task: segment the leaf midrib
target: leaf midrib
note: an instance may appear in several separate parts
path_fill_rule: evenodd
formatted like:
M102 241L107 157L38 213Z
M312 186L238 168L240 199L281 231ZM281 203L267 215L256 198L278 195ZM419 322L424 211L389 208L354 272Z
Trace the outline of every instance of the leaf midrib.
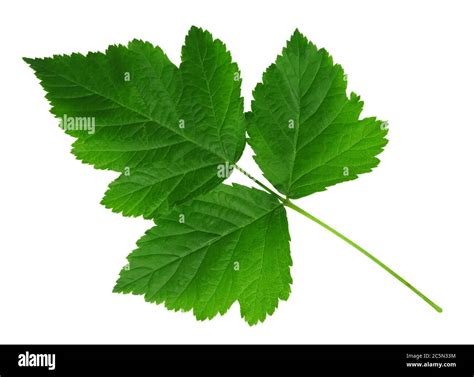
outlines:
M248 223L240 227L238 226L230 231L221 235L215 237L205 244L200 246L196 249L173 260L155 269L153 269L149 272L135 280L127 283L124 287L128 285L132 284L138 280L142 279L144 277L154 273L155 271L163 269L167 266L172 264L179 260L183 260L187 257L195 253L211 246L217 242L223 239L236 232L244 229L258 221L263 218L271 214L276 210L284 205L279 202L275 207L261 216L254 219ZM159 256L163 254L159 253L148 253L150 254L134 256L132 254L129 258L134 258L136 257L143 258L151 256Z
M183 134L178 132L173 128L161 123L155 119L139 111L128 106L113 98L111 98L87 86L82 83L72 79L69 77L59 73L49 70L45 69L45 70L66 80L70 82L87 90L92 93L110 101L134 113L143 117L148 121L155 123L159 126L165 127L165 128L189 142L195 145L200 149L204 150L214 155L224 161L229 161L226 157L222 156L218 153L200 144L196 141L188 137Z

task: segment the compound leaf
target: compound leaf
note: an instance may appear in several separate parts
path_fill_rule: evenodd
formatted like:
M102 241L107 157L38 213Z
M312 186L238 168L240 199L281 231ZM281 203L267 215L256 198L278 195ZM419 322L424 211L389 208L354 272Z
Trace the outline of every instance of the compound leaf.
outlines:
M245 144L245 127L238 69L222 41L214 40L207 31L191 27L182 50L182 63L178 69L160 48L136 39L125 46L110 46L105 53L73 54L41 59L25 59L35 71L52 105L51 112L60 119L66 132L76 138L72 152L77 158L98 168L118 171L123 174L110 187L102 203L116 211L129 215L150 217L165 213L176 204L212 189L227 177L218 175L218 165L235 163L239 159Z
M128 257L129 264L120 273L113 292L143 295L146 301L164 305L171 310L192 311L199 320L209 319L227 312L234 302L239 302L242 317L251 325L262 322L278 308L279 300L287 300L290 294L291 276L290 240L285 205L316 222L351 244L413 290L437 310L441 309L369 253L289 200L308 195L372 170L380 162L376 157L387 143L385 123L373 118L361 118L363 103L355 93L348 94L343 70L324 49L319 49L296 30L281 54L267 70L253 92L252 110L244 118L240 73L224 44L202 29L192 27L185 39L179 67L175 66L160 48L137 39L126 45L112 45L103 53L60 55L42 59L25 59L40 80L52 106L51 111L59 119L66 133L76 138L71 151L78 159L97 168L120 172L120 176L110 184L102 202L107 207L126 216L143 216L156 222L137 243L137 248ZM222 184L244 151L246 130L258 164L266 177L287 198L283 198L249 175L264 191L235 184L231 186Z
M137 244L138 248L128 256L129 265L121 273L114 291L144 295L146 301L165 304L168 309L192 311L199 320L212 318L219 313L224 314L236 300L240 303L241 315L250 324L255 324L274 312L279 299L285 300L289 297L291 280L290 271L291 262L287 219L284 207L274 196L262 191L238 185L221 185L206 194L195 198L156 220L156 226L150 229Z
M358 96L352 93L348 99L346 92L347 85L341 66L335 64L325 49L319 49L296 30L281 54L263 75L263 82L257 85L253 93L252 112L247 114L249 142L255 153L255 159L269 181L282 193L291 198L298 198L323 190L332 185L357 178L359 174L371 171L380 162L375 156L380 153L387 142L385 138L387 131L384 123L374 118L359 119L363 104Z

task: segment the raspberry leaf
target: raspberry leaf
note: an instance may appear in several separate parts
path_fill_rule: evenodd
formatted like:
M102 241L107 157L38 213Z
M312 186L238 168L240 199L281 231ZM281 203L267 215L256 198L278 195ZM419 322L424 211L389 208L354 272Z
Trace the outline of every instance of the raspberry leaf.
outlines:
M274 196L262 191L238 185L221 185L210 192L178 207L168 214L156 220L156 226L150 229L137 244L138 248L128 256L129 265L121 273L114 291L144 295L146 301L165 304L168 309L188 311L192 309L197 319L207 319L226 312L235 301L239 301L242 317L251 325L263 320L276 309L279 299L285 300L289 297L291 280L290 271L291 259L290 255L288 226L284 206Z
M380 162L375 156L380 153L387 142L385 138L387 131L382 122L373 118L359 119L363 104L358 96L353 93L347 98L346 92L347 86L342 67L334 63L330 55L323 49L319 49L297 30L288 42L282 53L263 75L263 82L257 85L253 93L252 111L247 114L249 142L255 153L255 159L267 179L282 193L290 198L299 198L323 190L332 185L357 178L359 174L371 171Z
M228 174L218 175L218 166L232 164L239 159L245 144L245 127L238 69L222 41L213 39L209 32L192 26L182 48L182 63L178 69L159 48L136 39L126 46L110 46L105 53L61 55L43 59L25 59L35 71L52 105L51 112L61 120L66 132L77 138L72 151L80 160L98 168L118 171L123 174L110 187L103 201L106 206L125 215L152 217L165 213L176 204L210 190L224 180ZM80 128L85 124L94 125L88 129Z
M279 301L288 299L291 285L289 235L285 206L323 227L357 250L410 289L438 312L443 310L401 276L362 247L290 200L321 191L332 185L353 179L377 166L377 157L387 142L385 124L375 118L361 118L363 103L355 93L346 94L347 86L343 71L324 49L319 49L296 30L281 54L263 75L263 82L255 88L251 111L244 118L240 74L224 44L201 29L192 26L185 40L179 67L175 66L160 48L136 39L127 45L110 46L105 53L58 55L43 59L25 59L35 71L52 105L51 112L61 120L66 133L76 138L72 152L78 159L99 169L109 169L122 173L110 186L102 201L105 206L126 216L143 216L156 222L137 243L138 248L128 256L129 263L121 272L113 291L143 295L146 301L160 303L173 310L191 311L201 321L225 313L235 302L239 302L242 317L251 325L261 322L277 308ZM246 127L256 160L267 178L286 198L236 165L244 149ZM238 185L229 186L222 184L234 167L266 191Z

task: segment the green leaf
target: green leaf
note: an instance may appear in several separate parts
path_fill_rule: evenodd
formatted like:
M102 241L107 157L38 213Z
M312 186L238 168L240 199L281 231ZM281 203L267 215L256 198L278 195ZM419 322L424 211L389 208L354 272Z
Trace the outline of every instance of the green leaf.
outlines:
M226 312L234 302L239 301L242 317L251 325L261 322L276 309L280 300L288 300L291 285L289 235L285 206L321 226L353 247L410 289L438 312L443 310L400 275L352 240L289 200L321 191L334 184L353 179L377 166L377 157L387 142L385 124L374 118L361 118L363 103L355 93L348 95L343 71L324 49L318 49L296 30L282 53L263 75L263 82L255 88L252 109L244 119L240 74L224 44L206 32L193 26L186 37L179 68L174 65L159 47L135 39L126 46L110 46L105 53L74 54L42 59L25 59L35 71L52 105L51 112L60 119L67 133L76 138L72 151L77 158L98 168L118 171L122 174L110 184L102 203L107 207L128 216L143 216L154 220L155 224L137 243L138 248L128 256L129 264L121 272L114 291L144 295L146 301L160 303L173 310L193 311L197 319L204 320ZM266 191L262 191L238 185L228 186L222 184L243 153L246 124L257 162L270 182L287 197L283 197L239 167L236 168Z
M114 291L144 295L146 301L165 304L168 309L192 311L199 320L210 319L219 313L224 314L236 300L240 303L242 317L250 324L255 324L274 312L279 299L285 300L289 297L291 280L290 271L291 262L287 219L284 207L275 197L265 192L238 185L231 186L221 185L212 191L178 207L168 214L155 220L156 226L150 229L137 244L138 248L128 256L129 266L122 270Z
M105 53L61 55L43 59L25 59L35 71L52 105L51 112L62 120L67 133L77 138L72 151L80 160L101 169L110 169L123 173L110 187L103 201L106 206L126 215L151 217L165 213L175 205L211 189L228 177L217 174L219 166L235 163L242 153L245 143L245 128L238 68L223 43L215 39L206 31L191 27L182 50L182 62L178 70L161 49L143 41L135 40L124 46L110 46Z
M249 142L255 153L255 159L269 181L282 193L291 198L298 198L323 190L332 185L357 178L359 174L371 171L380 162L375 156L380 153L387 142L385 138L387 131L383 123L375 118L360 119L363 103L353 92L348 99L346 92L347 86L342 67L334 63L330 55L323 49L319 49L296 30L276 62L267 69L263 76L263 82L257 85L253 93L252 112L247 114Z
M175 205L183 203L200 194L208 192L222 181L217 173L221 162L217 159L204 159L198 155L185 162L164 163L160 162L135 169L133 174L127 175L123 174L118 179L111 183L101 203L115 212L120 212L126 216L141 215L145 218L152 219L170 211Z

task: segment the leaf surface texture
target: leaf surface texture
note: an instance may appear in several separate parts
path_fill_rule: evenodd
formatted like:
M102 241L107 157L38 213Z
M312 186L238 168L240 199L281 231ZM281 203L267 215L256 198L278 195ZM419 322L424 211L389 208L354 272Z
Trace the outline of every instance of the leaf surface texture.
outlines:
M110 46L105 53L61 55L43 59L25 59L35 71L47 93L46 97L52 105L51 112L60 119L82 119L89 125L94 121L94 133L77 123L65 131L76 138L71 152L79 159L98 168L118 171L123 174L110 187L103 201L106 206L126 215L151 217L165 213L176 204L208 191L227 178L218 174L218 165L235 163L239 159L245 144L245 127L238 69L222 41L213 39L209 32L193 27L187 36L182 51L182 62L178 69L160 48L136 39L126 46L118 45Z
M263 75L263 82L257 85L253 93L252 110L247 115L249 142L255 153L254 157L267 179L282 193L291 198L299 198L323 190L332 185L357 178L359 174L371 171L380 162L375 156L381 152L387 141L384 137L387 132L382 122L374 118L360 119L363 104L358 96L353 93L348 97L346 93L347 86L341 66L335 64L325 49L319 49L305 38L299 31L295 31L282 53Z
M239 185L221 185L210 192L178 207L167 215L156 220L156 226L150 229L137 243L138 248L128 256L129 268L122 271L115 288L116 292L140 294L145 296L146 301L165 304L168 309L192 311L199 320L207 319L226 312L235 301L239 301L242 317L250 324L255 324L274 312L279 300L285 300L289 297L291 283L290 268L291 263L288 226L284 206L269 193Z

